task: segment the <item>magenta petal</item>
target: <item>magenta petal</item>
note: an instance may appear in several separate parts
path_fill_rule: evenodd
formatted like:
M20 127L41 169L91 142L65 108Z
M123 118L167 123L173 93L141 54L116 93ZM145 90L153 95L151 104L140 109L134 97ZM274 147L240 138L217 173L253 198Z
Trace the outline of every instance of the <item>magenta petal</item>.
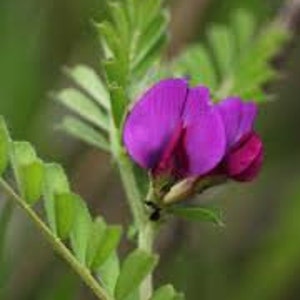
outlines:
M123 140L129 154L141 167L148 168L154 168L158 162L175 129L181 121L181 115L188 91L188 85L185 79L168 79L160 82L153 87L141 97L140 101L137 102L125 121Z
M203 86L197 86L199 87L191 88L189 91L188 96L186 100L185 106L182 117L183 121L185 125L191 122L199 122L198 117L199 119L199 116L202 112L207 110L212 106L209 89Z
M237 134L237 138L239 139L243 137L252 131L255 119L257 115L257 106L255 103L249 102L247 103L243 103L242 109L240 122L239 129Z
M242 173L234 177L235 180L243 182L250 181L254 179L259 173L261 169L264 157L264 153L263 148L250 166L249 166L247 170L246 170Z
M176 168L174 158L175 160L175 154L180 144L180 142L184 134L184 129L182 123L183 122L179 122L177 127L174 129L173 134L170 138L163 151L159 159L159 163L152 169L154 176L155 174L157 175L161 173L168 172L174 172L174 168Z
M241 179L242 179L244 173L245 178L253 176L248 176L245 172L249 171L254 173L255 170L251 171L250 167L254 165L254 169L259 169L259 164L260 166L262 162L259 161L263 159L257 159L262 155L263 147L262 142L260 138L257 134L253 132L249 136L242 144L230 153L226 159L225 164L228 175L236 179L242 176Z
M227 148L231 147L237 142L239 137L238 136L242 111L243 102L238 98L227 98L219 103L217 106L222 117L224 123L227 140Z
M231 97L224 100L220 102L217 106L222 116L225 128L227 139L227 148L230 148L236 144L242 138L248 134L252 131L255 118L257 114L257 106L253 103L244 103L238 98Z
M187 99L184 120L186 128L185 137L185 149L189 162L189 175L202 175L213 169L221 160L225 152L226 138L222 119L217 109L214 108L209 102L209 95L207 90L202 88L197 88L191 90Z

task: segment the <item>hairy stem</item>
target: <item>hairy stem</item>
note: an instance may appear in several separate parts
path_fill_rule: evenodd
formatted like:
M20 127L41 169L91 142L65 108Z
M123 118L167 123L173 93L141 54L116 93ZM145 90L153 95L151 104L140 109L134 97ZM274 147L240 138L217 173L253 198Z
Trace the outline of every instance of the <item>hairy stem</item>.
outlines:
M125 154L121 154L118 159L120 172L126 194L127 198L133 217L135 225L138 231L138 248L145 251L149 253L153 253L154 231L153 224L149 219L146 212L136 181L135 174L134 176L132 165L128 158ZM152 274L149 274L142 284L140 288L140 299L149 299L151 296L153 291L152 280Z
M154 230L153 225L149 220L146 225L147 226L144 226L143 230L139 232L138 240L138 244L139 248L149 253L152 253L153 249L154 235ZM152 295L153 291L153 276L151 272L145 279L140 288L140 299L150 299Z
M143 201L140 194L133 171L132 165L131 163L125 154L121 154L118 158L120 173L123 184L127 198L130 209L133 217L134 223L138 230L142 229L147 221L147 218L144 206Z
M34 211L1 177L0 181L0 185L8 198L14 200L18 206L22 208L39 230L43 233L45 237L48 241L53 247L56 252L63 258L82 279L86 284L100 300L114 300L114 298L107 294L107 292L103 289L92 275L88 269L84 266L75 258L71 252L62 242L58 237L54 235L51 231Z

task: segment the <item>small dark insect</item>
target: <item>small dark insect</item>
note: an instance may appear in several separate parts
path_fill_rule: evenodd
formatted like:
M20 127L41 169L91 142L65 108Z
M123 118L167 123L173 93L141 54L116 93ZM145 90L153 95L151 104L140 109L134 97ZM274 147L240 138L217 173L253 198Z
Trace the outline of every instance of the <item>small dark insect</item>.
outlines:
M161 209L158 205L151 201L147 200L146 199L145 203L147 207L151 209L151 213L150 214L149 219L154 222L159 221L161 218Z

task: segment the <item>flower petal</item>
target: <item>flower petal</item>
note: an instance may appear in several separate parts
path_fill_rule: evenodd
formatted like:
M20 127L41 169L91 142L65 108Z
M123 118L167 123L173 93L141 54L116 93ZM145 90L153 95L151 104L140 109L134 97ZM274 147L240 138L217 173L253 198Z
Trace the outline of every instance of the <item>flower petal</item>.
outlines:
M243 103L241 99L236 97L230 97L220 102L217 106L222 116L225 128L227 139L227 147L228 149L232 147L241 140L244 136L248 134L252 131L255 118L257 114L257 106L253 103Z
M216 108L210 104L210 103L208 90L200 87L190 90L186 105L183 119L186 127L185 142L186 153L189 160L189 175L203 175L211 170L220 162L223 157L225 152L226 140L225 132L221 116Z
M242 173L234 177L235 180L242 182L250 181L254 179L259 173L261 169L264 157L264 152L262 148L260 152L253 162L248 168L247 170L246 170Z
M123 141L130 155L141 167L153 169L158 162L175 129L181 121L181 116L188 91L188 85L186 80L182 79L166 79L158 83L142 96L128 116L125 123Z
M249 103L243 103L242 108L240 123L239 128L237 135L237 139L239 139L246 135L252 131L255 119L257 115L257 106L256 104L252 102L247 102Z
M194 88L190 88L183 112L182 117L183 121L185 125L192 122L199 122L198 118L201 113L208 110L212 106L212 102L211 102L209 89L203 86L199 86Z
M238 140L238 138L237 140L239 130L240 122L242 111L242 105L243 105L242 101L238 98L228 98L218 103L220 104L217 104L218 109L222 117L224 123L227 140L227 148L229 148L233 146Z
M242 179L244 173L246 178L251 177L252 179L251 173L248 177L246 173L249 169L254 164L255 169L259 169L259 166L262 162L262 158L258 159L262 154L263 149L263 145L261 140L259 136L253 131L242 144L230 153L226 159L225 164L227 174L231 177L235 178L239 178L240 174Z

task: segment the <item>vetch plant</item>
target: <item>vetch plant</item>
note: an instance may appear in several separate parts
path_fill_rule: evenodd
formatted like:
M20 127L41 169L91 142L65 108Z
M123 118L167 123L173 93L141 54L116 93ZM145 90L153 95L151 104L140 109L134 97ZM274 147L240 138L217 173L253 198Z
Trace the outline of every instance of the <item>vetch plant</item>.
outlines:
M111 154L118 167L132 216L136 247L125 257L120 259L117 249L123 232L122 225L110 225L100 216L94 217L81 197L73 192L63 168L59 164L43 162L29 143L13 141L10 137L3 118L0 125L0 169L2 174L11 165L9 180L1 179L0 184L6 194L18 204L32 220L57 252L77 273L100 300L167 300L184 299L184 295L178 292L169 284L157 288L153 288L152 275L160 259L153 246L160 229L172 216L199 221L208 221L221 225L220 211L214 207L190 206L186 200L218 184L224 184L230 180L238 182L252 181L258 174L263 161L263 142L253 128L259 103L265 99L264 85L278 76L269 63L287 39L287 33L275 22L262 29L256 28L254 18L246 11L236 11L232 18L232 24L225 26L213 26L208 33L208 43L194 45L170 62L164 61L164 50L167 44L168 15L161 0L128 0L109 3L110 19L95 25L99 33L104 57L100 76L88 66L80 65L73 68L65 68L66 75L77 85L54 94L57 101L72 111L74 115L63 118L61 129L92 146ZM44 213L40 215L33 207L42 198ZM15 179L15 183L11 183L11 173Z
M136 104L125 121L123 138L125 146L129 154L141 167L149 170L155 187L159 185L155 193L158 202L171 202L178 201L180 197L185 198L192 195L196 192L195 187L208 178L211 183L225 181L229 178L239 181L250 181L257 175L261 167L263 159L263 147L261 139L253 130L253 125L257 112L257 107L253 102L243 103L239 98L228 98L217 104L213 104L210 98L209 90L203 86L189 88L187 80L183 79L167 79L160 82L150 89ZM167 196L164 200L164 189ZM179 181L178 185L171 187ZM181 180L187 184L182 184ZM166 189L168 185L172 186Z

